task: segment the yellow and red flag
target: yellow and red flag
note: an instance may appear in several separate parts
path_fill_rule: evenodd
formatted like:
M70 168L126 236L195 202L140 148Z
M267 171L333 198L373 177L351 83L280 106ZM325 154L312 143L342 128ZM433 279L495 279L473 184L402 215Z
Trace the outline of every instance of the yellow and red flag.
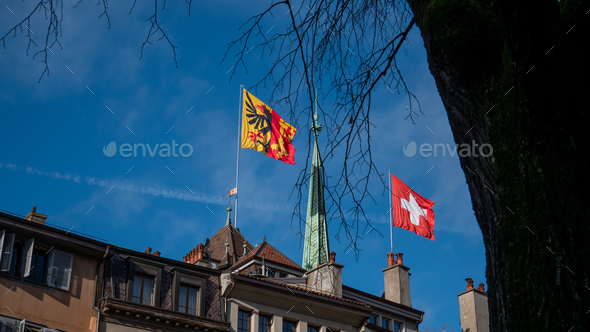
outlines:
M259 151L270 157L284 162L290 164L295 164L294 158L295 150L292 141L297 129L287 123L273 110L250 93L244 89L243 92L243 108L242 121L241 148L247 148Z

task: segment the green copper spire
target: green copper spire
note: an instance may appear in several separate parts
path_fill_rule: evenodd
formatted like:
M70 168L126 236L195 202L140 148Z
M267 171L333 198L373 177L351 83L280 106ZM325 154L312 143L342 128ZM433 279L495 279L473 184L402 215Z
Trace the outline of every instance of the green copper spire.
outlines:
M315 131L315 138L311 172L307 212L304 251L302 267L308 271L323 263L327 263L329 259L329 247L326 212L324 197L323 178L322 180L323 167L318 146L318 136L322 124L318 124L317 105L317 95L316 97L316 108L314 116L314 122L311 130Z

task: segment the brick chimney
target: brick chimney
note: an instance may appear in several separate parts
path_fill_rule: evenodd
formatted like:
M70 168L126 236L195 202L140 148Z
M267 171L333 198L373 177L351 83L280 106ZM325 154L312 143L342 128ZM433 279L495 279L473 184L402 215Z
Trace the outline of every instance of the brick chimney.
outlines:
M205 247L201 242L197 247L193 248L188 254L183 257L183 261L190 264L193 264L201 266L208 266L208 260L205 259L204 254L204 247Z
M409 267L403 265L402 253L397 253L397 264L393 265L393 253L388 253L388 267L382 270L384 273L385 299L397 303L411 307L410 287L409 278Z
M197 260L203 260L204 254L204 245L201 243L196 247L197 251Z
M329 252L329 262L320 265L315 268L308 271L306 283L307 287L313 290L334 295L340 297L342 296L342 271L343 265L335 263L336 252Z
M467 278L467 290L459 294L458 294L460 309L462 331L467 332L489 332L489 316L487 295L484 291L485 287L481 282L476 290L473 286L473 281L471 278Z
M36 212L36 208L37 207L33 206L31 212L30 211L24 219L31 221L33 221L44 225L46 221L47 217L47 215L41 214Z

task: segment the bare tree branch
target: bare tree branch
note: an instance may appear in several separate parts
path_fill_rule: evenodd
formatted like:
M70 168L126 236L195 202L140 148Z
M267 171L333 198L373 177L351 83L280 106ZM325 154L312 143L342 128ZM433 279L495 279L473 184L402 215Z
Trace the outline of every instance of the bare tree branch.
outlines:
M5 33L0 39L5 49L7 37L12 34L14 38L19 34L23 35L28 41L26 51L28 57L31 46L40 47L34 39L34 29L31 27L32 23L46 22L45 39L44 47L33 54L32 59L35 59L38 55L42 58L41 62L45 64L44 69L40 76L39 83L45 74L49 77L49 65L48 52L54 53L50 49L57 44L62 48L59 38L62 36L63 7L63 0L39 0L32 11L18 23ZM173 43L159 23L157 14L158 12L158 1L154 0L154 14L147 19L151 24L145 41L143 42L140 53L140 60L143 56L144 48L146 44L152 44L151 39L157 32L161 33L157 41L165 39L171 47L176 68L178 68L178 64L176 56L176 51L177 47ZM111 26L111 21L109 13L109 4L108 0L98 0L96 6L102 6L102 11L98 17L99 18L105 17L108 23L109 30ZM188 6L189 17L192 4L192 0L184 0ZM131 8L128 14L131 14L138 0L133 0ZM76 8L85 0L79 0L72 8ZM163 0L161 11L165 9L166 1ZM45 20L42 19L37 13L43 13Z
M146 44L151 44L150 39L153 35L159 32L163 35L157 39L157 42L165 38L172 50L175 64L176 68L179 69L176 54L176 48L179 48L173 44L166 33L159 24L157 16L158 10L157 0L154 0L154 14L145 21L151 21L151 25L146 38L141 47L140 60L142 59L143 55L144 48ZM165 7L165 0L164 1L164 5L162 8L163 11ZM133 5L135 7L135 0Z
M343 165L340 174L334 178L326 176L325 190L328 194L328 213L331 220L341 220L336 239L346 238L358 259L359 250L358 243L365 233L376 231L362 206L368 200L376 204L369 187L370 178L375 173L385 188L385 183L372 159L370 130L373 126L370 120L371 97L377 87L383 85L388 89L407 95L408 103L406 119L413 120L421 111L417 98L408 88L397 65L396 58L415 22L407 4L403 2L314 0L304 1L294 6L290 0L272 2L265 11L249 19L242 27L243 31L240 37L229 44L223 62L230 52L235 52L235 65L232 69L230 79L240 64L247 71L245 56L257 49L272 58L272 64L266 73L251 89L262 87L271 89L272 105L284 104L289 110L290 123L303 130L311 121L314 90L318 89L318 98L328 102L333 100L334 104L331 109L319 108L327 129L327 138L324 159L325 163L334 162ZM290 196L297 199L292 220L299 220L300 234L303 240L305 218L301 203L309 178L310 166L307 159L305 166L300 173ZM264 21L282 8L278 15L289 15L290 25L285 32L277 30L269 38L264 32ZM303 109L298 109L300 93L306 93L308 101ZM311 154L311 144L308 144L308 160ZM313 142L310 134L307 142Z

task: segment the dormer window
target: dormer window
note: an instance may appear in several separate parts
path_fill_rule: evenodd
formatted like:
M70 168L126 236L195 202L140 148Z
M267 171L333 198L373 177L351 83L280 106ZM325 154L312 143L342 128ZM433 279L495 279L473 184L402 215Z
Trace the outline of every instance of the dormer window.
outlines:
M160 282L162 273L160 267L133 260L133 258L129 263L129 276L127 288L127 300L137 303L158 307L160 306Z
M135 273L134 277L133 286L133 290L132 301L138 303L149 305L153 305L154 281L155 277L154 276L142 273Z
M194 315L197 315L198 311L199 287L189 284L185 283L181 283L179 287L179 294L178 311Z
M205 316L205 298L207 281L205 275L198 275L186 270L177 268L173 268L171 271L173 274L173 310L184 313L200 316Z

